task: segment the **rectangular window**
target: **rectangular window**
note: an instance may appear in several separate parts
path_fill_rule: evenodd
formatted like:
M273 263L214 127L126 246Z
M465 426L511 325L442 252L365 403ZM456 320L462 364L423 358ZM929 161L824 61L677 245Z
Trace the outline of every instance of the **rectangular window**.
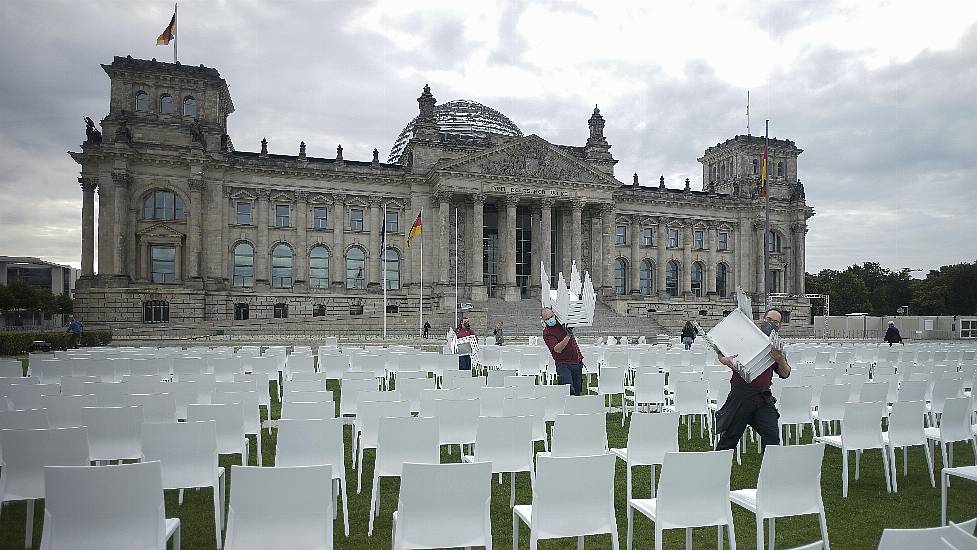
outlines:
M242 225L250 225L252 222L252 206L250 202L236 202L236 223Z
M143 322L148 323L154 323L169 322L169 304L165 301L147 301L143 303Z
M235 320L249 320L249 303L235 303L234 310L234 316Z
M171 245L155 245L151 247L151 280L155 283L175 283L175 246Z
M679 239L679 230L675 228L668 228L668 248L677 248L680 246Z
M960 337L963 338L969 338L967 339L977 338L977 320L961 320L961 330Z
M729 232L718 232L718 250L723 251L728 250Z
M772 293L776 293L781 292L780 277L781 272L778 270L769 270L767 273L767 280L768 292Z
M399 233L399 212L395 211L386 211L386 233Z
M627 244L627 226L616 226L616 244L621 245Z
M321 206L313 207L313 229L325 229L327 226L327 207Z
M288 318L288 304L284 303L276 303L273 308L273 317L277 319L281 319Z
M644 246L649 247L654 246L654 228L645 228L643 231L643 242Z
M350 210L350 230L356 232L362 232L364 223L364 212L362 209L354 208Z
M693 248L698 249L704 249L704 232L701 230L693 230Z
M289 227L289 205L276 205L275 209L276 213L276 218L275 227Z

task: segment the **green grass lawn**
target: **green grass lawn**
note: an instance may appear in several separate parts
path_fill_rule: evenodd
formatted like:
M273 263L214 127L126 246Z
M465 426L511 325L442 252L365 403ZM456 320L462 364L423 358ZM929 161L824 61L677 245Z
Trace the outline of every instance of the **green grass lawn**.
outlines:
M822 486L832 548L876 548L882 529L938 526L940 519L940 492L930 486L921 447L910 450L910 475L902 476L902 452L899 453L899 493L885 493L880 454L874 451L863 454L861 480L851 479L848 499L841 498L841 453L830 447L825 450ZM367 451L364 459L363 492L356 494L356 474L348 460L346 465L349 497L350 537L344 538L341 512L334 525L336 549L391 548L391 515L397 505L398 479L387 479L382 482L380 509L372 538L366 535L372 476L373 451ZM186 490L183 506L177 505L177 491L166 491L166 516L181 518L183 549L215 549L211 489ZM494 546L499 549L510 549L512 523L509 502L509 479L501 485L492 481L492 519ZM779 548L790 548L821 539L816 515L777 520L776 543ZM0 520L0 550L24 548L25 503L16 502L4 506ZM977 486L955 477L950 492L948 516L951 521L960 521L977 515ZM733 463L731 489L755 488L761 458L752 444L740 465ZM755 516L733 505L737 545L755 549ZM626 531L625 470L622 462L617 460L615 495L620 544L624 548ZM639 514L635 514L635 548L650 548L653 544L653 524ZM624 447L627 439L627 425L621 427L620 412L607 417L608 439L611 447ZM686 439L684 425L680 427L679 442L682 451L709 450L708 441L699 438L696 424L691 441ZM695 529L693 548L716 548L716 528ZM648 497L649 467L637 467L634 475L635 497ZM529 504L532 500L528 473L517 475L517 504ZM262 435L264 466L273 466L276 435ZM956 465L975 464L970 445L957 444L954 459ZM540 549L575 549L575 538L540 541ZM684 530L673 530L665 533L665 548L684 548ZM35 508L34 548L39 548L44 504L39 503ZM611 548L610 536L587 537L586 548ZM450 454L442 448L442 462L460 462L455 446ZM528 528L520 525L520 548L528 549ZM239 463L236 456L222 456L219 463L226 468ZM272 418L277 418L280 408L273 391ZM329 382L338 402L338 383ZM253 436L250 463L256 463ZM938 451L935 456L937 472L941 464ZM350 446L350 435L347 427L345 445ZM808 431L802 441L811 441ZM854 458L850 470L854 476Z

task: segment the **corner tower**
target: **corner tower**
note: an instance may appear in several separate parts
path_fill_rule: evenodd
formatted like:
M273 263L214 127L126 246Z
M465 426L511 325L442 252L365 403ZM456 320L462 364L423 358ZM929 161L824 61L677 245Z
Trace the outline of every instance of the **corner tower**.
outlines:
M751 197L756 194L760 179L762 165L764 138L760 136L746 135L739 135L706 149L702 157L697 159L702 165L702 189L707 192L745 197ZM790 197L798 185L797 170L797 158L803 152L792 140L772 138L768 142L767 159L767 172L771 195L786 198Z

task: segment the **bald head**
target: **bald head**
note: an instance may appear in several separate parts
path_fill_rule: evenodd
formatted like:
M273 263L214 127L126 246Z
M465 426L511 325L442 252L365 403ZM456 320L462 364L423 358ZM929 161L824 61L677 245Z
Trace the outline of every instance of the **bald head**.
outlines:
M545 307L541 309L541 318L544 320L548 319L554 316L554 313L551 308Z

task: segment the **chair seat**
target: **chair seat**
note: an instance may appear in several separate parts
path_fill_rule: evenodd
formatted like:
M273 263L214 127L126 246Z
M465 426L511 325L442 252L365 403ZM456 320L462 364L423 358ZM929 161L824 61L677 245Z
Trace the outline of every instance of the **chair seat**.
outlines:
M651 499L631 499L628 501L628 505L637 511L638 511L653 521L656 519L657 498L653 498Z
M827 445L838 448L843 448L842 437L838 435L827 435L825 436L819 436L815 438L815 441L823 442Z
M925 427L924 430L924 434L927 439L937 440L941 440L940 428L936 427Z
M951 475L975 481L977 481L977 466L962 466L960 467L955 467L943 468L942 471L944 474Z
M744 489L740 490L735 490L730 492L730 498L732 502L755 513L757 509L757 489Z
M180 518L165 518L165 522L164 526L165 528L166 538L169 539L180 526Z
M513 507L513 512L528 525L531 523L532 511L532 505L517 505Z
M609 451L627 463L628 455L628 450L625 446L625 448L611 448Z

